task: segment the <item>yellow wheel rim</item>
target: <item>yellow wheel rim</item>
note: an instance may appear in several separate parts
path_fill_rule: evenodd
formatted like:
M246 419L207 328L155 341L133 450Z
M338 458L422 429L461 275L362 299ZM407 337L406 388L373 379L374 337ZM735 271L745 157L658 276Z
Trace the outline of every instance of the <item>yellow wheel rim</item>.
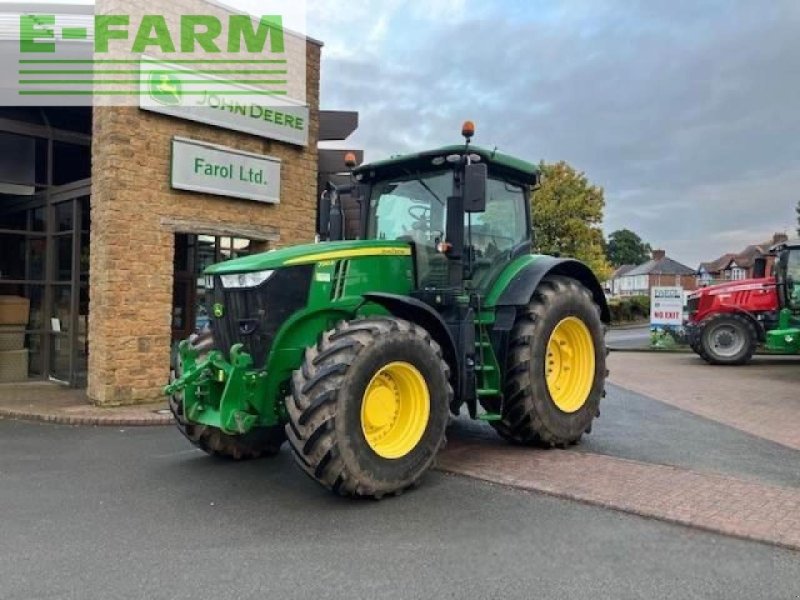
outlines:
M595 350L590 331L583 321L575 317L567 317L558 323L551 334L547 347L545 370L547 386L552 400L560 410L566 413L573 413L579 410L586 402L593 386L595 370Z
M430 397L427 384L423 376L417 368L406 362L393 362L384 366L373 376L364 393L361 409L361 419L362 429L367 442L374 452L383 458L396 459L407 455L416 447L426 430L430 414Z

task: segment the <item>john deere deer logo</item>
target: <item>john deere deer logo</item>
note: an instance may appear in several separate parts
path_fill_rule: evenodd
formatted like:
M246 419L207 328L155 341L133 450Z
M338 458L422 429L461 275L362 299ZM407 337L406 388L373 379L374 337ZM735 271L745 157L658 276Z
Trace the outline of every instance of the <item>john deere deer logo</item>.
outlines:
M151 98L161 104L171 106L180 105L182 102L182 89L180 81L173 75L161 72L153 72L150 76L149 88Z

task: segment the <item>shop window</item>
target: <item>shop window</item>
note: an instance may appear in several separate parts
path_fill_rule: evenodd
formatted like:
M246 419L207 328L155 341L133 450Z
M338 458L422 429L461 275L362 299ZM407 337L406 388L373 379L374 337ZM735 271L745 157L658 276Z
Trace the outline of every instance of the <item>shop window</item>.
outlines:
M29 195L33 194L35 190L35 142L34 138L0 131L0 154L3 158L0 162L0 193L10 194Z
M22 210L10 211L4 211L0 208L0 229L17 230L24 230L28 229L28 211Z
M70 231L73 229L73 225L72 221L73 215L73 208L71 202L63 202L55 206L55 230L59 232Z
M53 185L62 185L89 178L91 174L91 150L90 146L73 144L62 142L53 142Z
M68 186L55 191L54 186L73 183L91 176L91 150L89 145L64 143L42 137L35 131L29 136L16 136L11 152L0 152L0 183L17 186L16 191L0 190L0 295L12 297L11 302L24 305L24 316L17 316L13 326L24 332L10 352L24 353L27 370L20 368L21 377L55 378L78 386L86 380L87 341L90 204L87 187ZM44 119L44 110L0 109L4 116L13 115L15 120L60 128L67 123L81 123L76 129L88 134L91 123L90 109L46 109L49 119Z

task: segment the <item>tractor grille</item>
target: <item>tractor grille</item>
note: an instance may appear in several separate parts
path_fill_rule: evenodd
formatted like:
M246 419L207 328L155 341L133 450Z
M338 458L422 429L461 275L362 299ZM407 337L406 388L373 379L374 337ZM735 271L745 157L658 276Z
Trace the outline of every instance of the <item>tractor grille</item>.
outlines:
M234 344L242 343L245 349L253 358L255 367L263 367L277 332L281 325L294 313L307 305L314 264L277 269L266 282L254 288L234 289L223 289L219 276L215 277L213 293L209 294L208 314L212 316L211 323L215 348L226 354ZM218 319L215 315L214 308L217 303L223 306L223 314Z
M696 313L698 309L699 305L699 298L695 297L690 297L687 301L687 312L690 317Z

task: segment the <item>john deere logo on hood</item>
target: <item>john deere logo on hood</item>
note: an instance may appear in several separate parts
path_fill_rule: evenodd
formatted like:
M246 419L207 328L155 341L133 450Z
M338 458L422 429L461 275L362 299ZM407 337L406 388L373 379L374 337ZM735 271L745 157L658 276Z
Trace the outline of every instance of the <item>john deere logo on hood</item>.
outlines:
M151 98L163 105L172 106L180 105L182 102L182 87L180 81L175 75L155 72L150 74L149 88Z

